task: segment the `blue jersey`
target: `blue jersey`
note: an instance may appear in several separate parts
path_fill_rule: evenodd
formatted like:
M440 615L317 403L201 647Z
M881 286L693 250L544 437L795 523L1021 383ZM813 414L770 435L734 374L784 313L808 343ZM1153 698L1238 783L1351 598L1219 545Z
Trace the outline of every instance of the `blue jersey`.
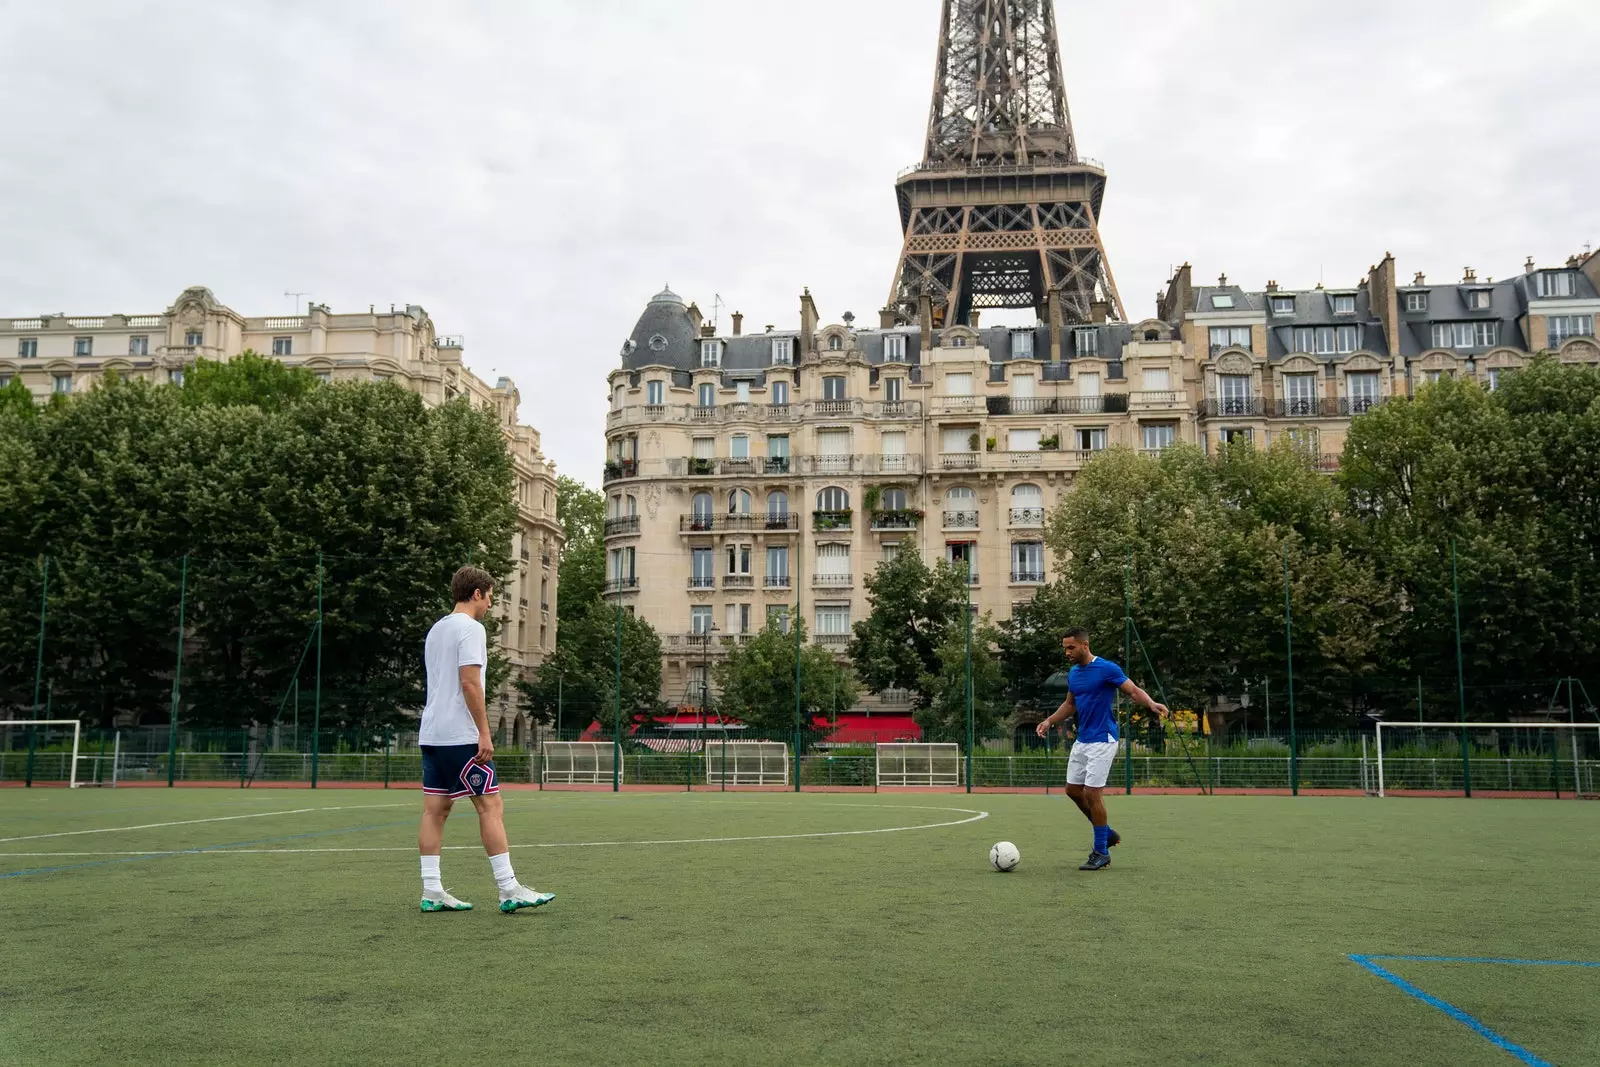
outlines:
M1114 710L1114 693L1128 679L1122 669L1111 661L1096 657L1087 664L1073 666L1069 673L1068 683L1076 705L1077 740L1084 743L1108 742L1117 740L1119 736Z

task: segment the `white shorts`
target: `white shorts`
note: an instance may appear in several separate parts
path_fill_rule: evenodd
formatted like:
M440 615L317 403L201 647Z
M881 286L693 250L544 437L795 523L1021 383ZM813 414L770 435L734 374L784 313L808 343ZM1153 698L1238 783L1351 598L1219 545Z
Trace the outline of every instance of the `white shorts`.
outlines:
M1106 784L1111 765L1119 747L1119 743L1115 741L1085 743L1076 740L1071 748L1067 772L1067 783L1086 786L1092 788L1103 788Z

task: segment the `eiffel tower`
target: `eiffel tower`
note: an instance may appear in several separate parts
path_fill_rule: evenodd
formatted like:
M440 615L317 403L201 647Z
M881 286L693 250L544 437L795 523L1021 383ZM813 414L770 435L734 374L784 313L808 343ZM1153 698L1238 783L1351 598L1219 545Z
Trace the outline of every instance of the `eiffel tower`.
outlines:
M1051 359L1060 359L1061 326L1107 319L1126 320L1097 227L1106 179L1102 165L1079 157L1067 105L1052 0L944 0L924 159L895 182L905 242L888 302L882 313L884 324L920 324L925 335L945 325L969 324L982 308L1032 308L1051 328Z

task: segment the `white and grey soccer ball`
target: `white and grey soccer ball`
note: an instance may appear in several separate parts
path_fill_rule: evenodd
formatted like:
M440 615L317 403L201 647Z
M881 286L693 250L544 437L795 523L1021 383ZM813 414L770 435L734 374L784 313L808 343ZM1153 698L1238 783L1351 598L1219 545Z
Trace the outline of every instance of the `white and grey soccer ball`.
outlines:
M1014 870L1020 862L1020 852L1014 844L1008 841L1002 841L993 845L989 854L990 863L996 871L1004 873Z

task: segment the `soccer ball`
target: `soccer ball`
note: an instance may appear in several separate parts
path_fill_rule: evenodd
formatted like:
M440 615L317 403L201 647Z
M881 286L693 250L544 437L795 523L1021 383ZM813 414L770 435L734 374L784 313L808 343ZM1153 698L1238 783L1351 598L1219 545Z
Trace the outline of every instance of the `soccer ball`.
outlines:
M990 862L996 871L1004 873L1014 870L1020 862L1020 853L1016 846L1008 841L1001 841L992 846L989 855Z

